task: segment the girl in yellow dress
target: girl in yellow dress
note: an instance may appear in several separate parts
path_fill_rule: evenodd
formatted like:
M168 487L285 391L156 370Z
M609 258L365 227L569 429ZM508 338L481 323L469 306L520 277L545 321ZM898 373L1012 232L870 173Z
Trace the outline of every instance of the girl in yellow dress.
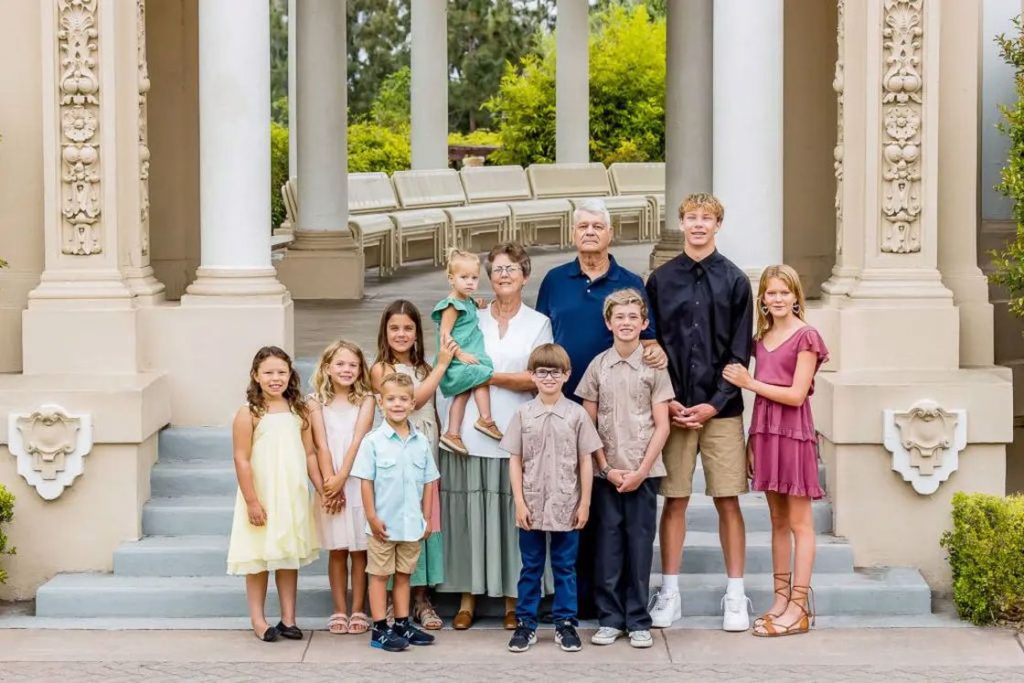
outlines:
M302 639L302 632L295 626L298 569L316 560L318 556L317 532L313 505L307 483L307 473L319 493L323 489L306 407L299 389L299 379L286 352L275 346L260 348L253 360L247 396L248 405L240 408L233 421L234 462L239 483L227 560L227 574L246 575L246 591L252 626L258 639L269 643L279 636L291 639ZM274 571L280 601L281 621L275 626L269 626L264 613L269 571Z

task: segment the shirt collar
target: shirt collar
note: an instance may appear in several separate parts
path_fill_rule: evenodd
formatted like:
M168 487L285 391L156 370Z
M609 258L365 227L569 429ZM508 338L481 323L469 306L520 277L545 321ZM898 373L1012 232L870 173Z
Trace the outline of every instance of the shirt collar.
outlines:
M621 362L626 363L631 366L634 370L640 370L643 365L643 355L644 349L642 343L626 358L621 357L614 347L605 352L603 363L604 367L609 368Z
M619 275L621 268L617 263L613 255L609 254L609 267L607 272L597 279L606 279L610 281L618 281ZM587 276L582 270L579 257L577 256L573 263L575 264L575 268L570 277L583 278Z
M683 251L680 255L680 263L686 271L691 271L699 265L705 270L720 258L720 253L716 249L703 259L699 261L695 261Z
M537 417L542 416L545 412L549 412L563 419L567 416L570 402L563 394L559 399L550 409L545 405L539 396L534 399L531 403L530 410L531 417Z
M401 438L395 430L386 419L381 424L381 428L382 432L387 439L397 438L401 441ZM410 432L409 436L410 440L419 435L419 433L410 420L408 424Z

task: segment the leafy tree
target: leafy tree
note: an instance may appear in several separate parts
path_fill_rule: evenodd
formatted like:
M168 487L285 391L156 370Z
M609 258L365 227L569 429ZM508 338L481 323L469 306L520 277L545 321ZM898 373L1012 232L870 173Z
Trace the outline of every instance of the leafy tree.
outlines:
M411 68L407 66L400 69L386 78L379 89L376 97L370 107L369 120L380 126L390 128L396 131L403 130L407 135L411 120L411 106L410 101L411 79Z
M284 97L284 120L279 119L279 111L272 108L272 119L287 126L288 67L288 31L287 0L271 0L270 5L271 80L271 100L272 106Z
M275 122L271 122L271 228L277 228L286 217L286 211L281 193L281 188L288 179L289 175L289 130L287 125L281 125Z
M410 31L410 0L349 0L347 4L348 17L347 38L348 65L348 103L351 117L358 118L367 114L381 87L388 76L409 65Z
M1016 80L1017 102L1010 106L1000 107L1005 119L998 128L1010 138L1010 147L1007 160L1001 172L1001 183L995 188L1014 201L1013 213L1017 226L1015 239L1007 244L1004 249L993 253L995 270L989 277L996 283L1008 288L1010 299L1009 305L1011 312L1024 318L1024 35L1020 17L1013 19L1017 32L1010 38L1000 34L997 39L1004 60L1015 68Z

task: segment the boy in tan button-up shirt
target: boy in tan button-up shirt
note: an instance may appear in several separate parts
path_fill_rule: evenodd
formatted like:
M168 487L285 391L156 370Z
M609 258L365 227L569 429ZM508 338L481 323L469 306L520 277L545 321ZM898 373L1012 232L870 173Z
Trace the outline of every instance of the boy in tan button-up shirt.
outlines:
M587 522L593 481L592 454L601 450L601 440L584 408L563 396L562 390L571 370L569 357L563 348L555 344L542 344L531 353L528 364L539 396L517 408L499 446L510 453L509 472L515 503L522 567L519 581L516 614L518 624L507 648L514 652L526 651L536 640L537 613L541 596L541 579L545 565L547 540L550 536L550 557L555 589L552 612L556 629L555 641L564 651L576 651L582 648L577 631L577 593L575 569L578 547L578 532Z
M605 322L614 335L613 347L598 355L589 365L575 392L596 423L605 449L598 454L593 499L595 534L594 596L601 628L591 639L593 644L608 645L628 631L633 647L650 647L653 643L648 605L649 583L657 516L658 479L666 474L660 455L670 430L668 404L675 396L668 370L651 368L644 363L640 334L647 325L646 303L639 292L627 288L607 296L604 308Z

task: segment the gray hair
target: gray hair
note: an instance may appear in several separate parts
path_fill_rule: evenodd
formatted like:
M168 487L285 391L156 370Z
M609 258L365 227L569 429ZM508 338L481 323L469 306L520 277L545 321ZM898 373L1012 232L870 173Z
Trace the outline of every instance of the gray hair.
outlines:
M611 228L611 216L604 201L599 198L590 198L582 200L578 203L573 213L572 217L574 226L577 221L580 213L600 214L603 218L606 226Z

